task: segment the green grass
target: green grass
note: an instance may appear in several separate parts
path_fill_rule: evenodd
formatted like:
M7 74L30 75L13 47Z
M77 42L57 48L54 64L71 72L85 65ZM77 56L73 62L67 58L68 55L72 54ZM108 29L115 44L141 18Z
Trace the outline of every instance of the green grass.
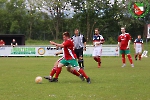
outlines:
M134 61L135 66L134 68L130 67L129 61L127 59L127 65L125 68L121 68L122 63L121 62L121 57L102 57L102 67L98 69L96 64L91 57L85 57L85 72L90 76L91 80L91 84L86 83L86 81L82 81L77 77L67 72L65 66L60 75L58 83L51 83L44 79L43 80L42 84L35 84L34 80L36 76L47 76L51 70L53 63L59 58L57 57L13 57L1 57L0 60L1 64L0 65L0 100L149 100L150 98L150 73L149 58L143 58L142 61Z

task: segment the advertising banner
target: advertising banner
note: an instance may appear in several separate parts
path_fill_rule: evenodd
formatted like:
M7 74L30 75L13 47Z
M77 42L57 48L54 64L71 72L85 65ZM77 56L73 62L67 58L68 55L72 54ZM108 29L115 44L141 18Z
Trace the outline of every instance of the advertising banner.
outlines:
M61 50L62 49L56 49L56 47L48 46L23 46L19 47L20 46L16 47L0 47L0 56L54 56L55 53ZM104 46L102 49L102 56L119 56L119 51L116 51L116 47L114 46L115 47L111 46ZM92 56L92 54L94 47L92 46L87 46L87 50L85 51L84 52L84 56Z
M116 51L116 45L104 45L102 48L102 55L100 56L119 56L119 51L120 50ZM88 46L86 51L84 51L84 55L87 56L92 56L93 51L94 47L92 46Z

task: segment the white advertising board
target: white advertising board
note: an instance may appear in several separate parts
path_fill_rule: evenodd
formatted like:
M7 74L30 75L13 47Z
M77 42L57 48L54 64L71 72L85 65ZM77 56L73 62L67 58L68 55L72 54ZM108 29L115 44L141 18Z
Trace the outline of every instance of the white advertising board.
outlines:
M116 45L103 45L102 50L102 55L100 56L119 56L119 51L120 50L116 51ZM86 51L84 51L84 55L87 56L92 56L93 51L94 47L92 46L88 46Z
M56 48L51 46L23 46L19 47L0 47L0 56L54 56L55 53L61 50L61 49L56 50ZM116 47L114 46L106 45L108 46L103 46L102 51L102 56L119 56L119 51L116 51ZM85 52L84 50L84 55L87 56L92 56L92 54L94 47L90 46L87 46L87 50Z

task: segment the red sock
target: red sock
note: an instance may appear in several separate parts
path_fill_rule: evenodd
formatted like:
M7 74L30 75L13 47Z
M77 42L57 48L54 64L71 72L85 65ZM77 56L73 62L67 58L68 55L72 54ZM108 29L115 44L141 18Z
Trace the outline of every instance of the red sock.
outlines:
M132 58L130 54L127 54L128 58L130 62L130 64L133 64Z
M98 62L101 62L101 58L99 56L97 59Z
M139 54L139 60L141 60L141 54Z
M70 71L72 72L69 72L77 76L80 76L80 74L74 69Z
M78 72L81 74L87 79L88 77L84 71L80 68L80 70Z
M122 61L124 65L125 63L125 54L122 54Z
M97 63L98 61L97 57L94 57L94 59Z
M61 73L62 67L57 67L55 78L58 78L59 74Z
M50 75L51 76L53 77L56 72L56 68L55 67L51 70Z
M135 54L135 58L137 58L137 54Z

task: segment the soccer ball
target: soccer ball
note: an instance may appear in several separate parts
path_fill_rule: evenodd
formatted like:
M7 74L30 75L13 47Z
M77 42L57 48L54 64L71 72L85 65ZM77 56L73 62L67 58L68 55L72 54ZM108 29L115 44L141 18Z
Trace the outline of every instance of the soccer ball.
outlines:
M42 83L42 77L41 76L37 76L35 79L35 81L38 85L38 83Z

